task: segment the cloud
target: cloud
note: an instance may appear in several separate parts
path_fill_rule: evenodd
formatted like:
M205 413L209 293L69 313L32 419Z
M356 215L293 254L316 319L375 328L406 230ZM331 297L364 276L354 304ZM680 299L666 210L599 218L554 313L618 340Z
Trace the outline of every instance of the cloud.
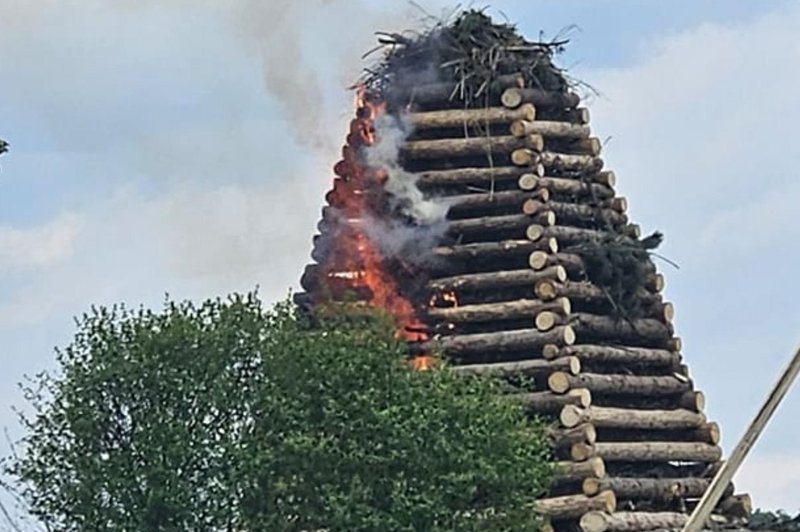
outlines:
M83 221L81 217L75 214L65 214L42 226L24 229L11 226L0 226L0 271L36 269L50 267L65 260L72 254L75 241L81 229Z

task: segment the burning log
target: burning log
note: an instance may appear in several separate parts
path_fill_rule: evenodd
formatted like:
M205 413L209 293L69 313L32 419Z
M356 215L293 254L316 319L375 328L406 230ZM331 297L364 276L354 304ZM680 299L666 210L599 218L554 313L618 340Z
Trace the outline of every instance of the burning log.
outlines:
M454 109L426 112L409 113L401 116L406 124L415 130L439 129L456 128L474 126L484 126L496 124L509 124L518 121L530 121L535 120L536 112L535 107L529 103L516 109L509 109L502 107L479 108L473 109ZM525 135L514 135L520 137Z
M607 462L652 462L667 461L700 462L711 463L719 461L722 455L721 449L717 446L704 443L688 442L650 442L604 442L595 444L596 455L601 457Z
M611 477L609 478L585 478L582 484L582 490L585 495L592 496L602 491L611 490L621 499L638 500L671 501L677 498L698 498L702 496L710 483L710 479L690 477L686 478L661 478ZM731 483L727 490L732 496L734 488Z
M600 199L609 199L614 197L614 193L613 189L607 186L594 183L590 183L568 178L540 177L534 174L526 173L521 176L518 180L518 185L521 190L535 190L539 188L547 189L551 194L575 197L588 197Z
M449 170L434 170L421 172L414 174L416 185L423 190L439 187L454 186L465 186L469 185L486 187L487 193L494 183L498 183L517 180L524 173L534 173L544 176L544 167L522 168L514 166L493 166L491 167L472 167Z
M674 512L624 512L606 513L594 511L581 516L579 526L583 532L641 532L639 531L682 529L688 520L688 515Z
M644 365L674 367L680 364L681 356L677 353L662 349L655 349L605 346L601 345L586 345L582 344L560 348L556 346L546 346L543 350L543 356L547 359L555 359L563 357L576 357L585 362L596 364L619 364L626 365L639 364Z
M478 156L493 153L510 153L518 149L528 149L540 152L544 146L543 138L538 135L529 135L523 138L518 138L513 136L461 138L409 141L403 144L400 151L402 156L405 160L431 159L461 157Z
M697 429L706 425L706 418L703 414L681 409L673 410L639 410L623 408L593 407L582 409L573 405L569 405L564 407L559 417L561 424L566 428L574 427L583 423L592 423L596 428L640 429L651 430L672 430Z
M530 253L537 250L544 250L555 254L558 250L558 245L555 239L541 239L535 242L527 240L508 240L497 242L490 242L436 247L433 251L434 255L440 258L460 262L478 259L486 259Z
M525 270L500 271L486 273L468 274L437 279L427 284L427 289L432 292L439 292L455 290L460 291L475 291L522 286L534 286L538 282L545 279L566 279L566 270L560 266L553 266L539 271Z
M537 197L544 201L549 200L549 191L545 190L531 191L521 191L516 190L500 192L467 194L447 197L445 200L449 206L448 216L466 215L493 209L506 208L512 208L518 212L520 211L523 204L529 199L533 197Z
M589 407L592 400L591 394L588 390L571 390L568 394L562 395L557 395L550 392L533 392L509 395L509 397L517 401L521 404L530 412L540 415L542 414L555 415L565 406L569 405Z
M546 121L538 121L526 118L520 118L512 123L510 127L510 132L513 136L522 137L532 134L538 134L546 138L556 138L581 139L588 138L590 134L590 129L588 125L581 125L568 122Z
M523 205L523 213L528 214L533 214L544 210L555 213L560 224L606 224L616 227L620 227L628 223L627 216L609 208L597 207L573 203L551 201L546 203L536 199L528 199Z
M577 518L591 511L606 512L613 512L616 508L616 497L612 491L604 491L593 497L588 497L584 495L570 495L537 500L534 504L534 507L537 512L546 517L557 520Z
M505 378L521 375L533 376L538 375L547 374L553 371L564 371L572 374L576 374L580 372L580 362L575 358L570 359L563 359L557 362L537 359L509 362L505 362L484 364L471 364L467 365L453 366L452 370L458 373L472 375Z
M572 310L568 299L563 298L547 302L536 300L520 300L496 303L465 305L449 308L429 308L426 315L435 320L453 323L497 321L529 318L539 312L546 310L564 315L568 315Z
M565 326L543 333L534 329L525 329L473 334L446 336L419 345L421 351L431 352L440 349L450 356L459 356L495 352L521 351L528 349L539 349L546 344L572 345L575 340L574 332L571 327Z
M607 475L604 461L598 457L593 457L584 462L565 461L556 463L556 482L561 483L576 482L580 482L587 478L603 478Z
M542 211L533 215L528 215L524 214L516 215L489 216L477 218L472 218L450 221L448 225L448 232L453 235L475 236L482 235L496 236L498 232L505 232L515 230L519 230L521 234L532 223L537 223L548 227L554 225L556 221L556 217L554 213L546 211Z
M548 388L555 393L564 393L573 388L586 388L594 393L603 394L632 395L654 396L679 395L691 390L692 386L691 382L684 381L671 376L649 376L615 375L583 373L579 375L573 375L563 372L555 372L548 377Z
M543 107L555 107L574 108L578 106L580 102L580 98L577 94L569 92L560 92L546 91L534 88L521 88L513 87L504 91L501 97L501 101L504 106L510 108L516 108L525 103L529 103Z

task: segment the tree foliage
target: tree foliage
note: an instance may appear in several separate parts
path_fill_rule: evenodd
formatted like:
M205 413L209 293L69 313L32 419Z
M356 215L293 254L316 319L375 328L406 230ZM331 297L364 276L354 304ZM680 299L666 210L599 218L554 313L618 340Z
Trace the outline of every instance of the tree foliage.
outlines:
M26 389L34 414L23 419L27 429L21 454L5 466L18 479L21 493L37 516L56 530L400 531L536 530L538 522L529 504L543 492L550 472L547 443L540 426L525 419L519 407L500 397L496 383L483 379L462 377L445 368L425 372L411 371L403 359L403 346L393 338L391 324L379 318L334 313L340 317L311 327L283 304L266 313L255 295L206 302L200 306L168 302L162 312L99 308L81 318L74 342L58 354L61 374L35 380Z

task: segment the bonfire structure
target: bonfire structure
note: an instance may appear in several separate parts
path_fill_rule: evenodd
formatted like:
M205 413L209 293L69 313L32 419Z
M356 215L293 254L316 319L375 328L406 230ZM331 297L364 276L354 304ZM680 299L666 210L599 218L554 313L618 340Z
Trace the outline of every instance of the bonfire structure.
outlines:
M314 242L313 263L304 272L296 302L311 311L327 301L358 301L384 309L397 317L414 365L423 369L441 357L465 373L495 375L508 381L510 393L533 414L551 419L554 454L560 473L548 496L536 502L552 530L617 531L680 529L721 463L720 428L704 416L704 395L696 389L681 356L681 342L672 329L673 306L663 300L664 277L657 271L650 252L662 241L659 233L644 237L626 215L627 201L614 192L615 176L600 159L601 142L590 134L588 109L583 108L575 86L551 60L564 43L527 42L512 26L494 23L482 13L472 11L420 35L380 35L385 54L376 67L368 71L358 91L356 110ZM713 520L718 525L746 517L752 508L748 497L729 488Z

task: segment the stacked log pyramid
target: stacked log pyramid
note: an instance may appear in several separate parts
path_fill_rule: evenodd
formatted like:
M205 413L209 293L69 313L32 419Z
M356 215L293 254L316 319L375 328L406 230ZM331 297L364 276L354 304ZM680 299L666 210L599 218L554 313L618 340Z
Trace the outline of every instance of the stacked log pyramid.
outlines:
M496 375L514 385L534 383L534 391L521 387L511 392L533 414L550 418L559 476L548 497L537 502L552 530L617 531L680 529L721 462L720 428L704 416L704 395L696 389L681 356L681 342L672 329L673 306L662 298L664 279L650 259L642 259L648 277L634 297L641 312L634 318L620 316L605 288L592 283L582 254L571 251L586 243L623 239L639 242L641 230L626 217L627 201L614 193L615 173L603 168L600 142L590 134L589 114L575 93L526 87L523 75L499 75L489 87L483 108L466 108L452 82L413 86L394 93L389 112L402 113L412 132L401 149L402 168L416 175L416 185L427 195L449 205L447 241L430 251L437 259L424 274L426 285L421 299L433 302L422 317L433 337L415 348L418 352L440 351L462 372ZM746 516L752 507L747 495L734 495L732 486L716 512L717 524ZM320 288L313 265L301 280L311 295ZM326 215L326 228L336 221ZM478 125L484 134L473 135Z

